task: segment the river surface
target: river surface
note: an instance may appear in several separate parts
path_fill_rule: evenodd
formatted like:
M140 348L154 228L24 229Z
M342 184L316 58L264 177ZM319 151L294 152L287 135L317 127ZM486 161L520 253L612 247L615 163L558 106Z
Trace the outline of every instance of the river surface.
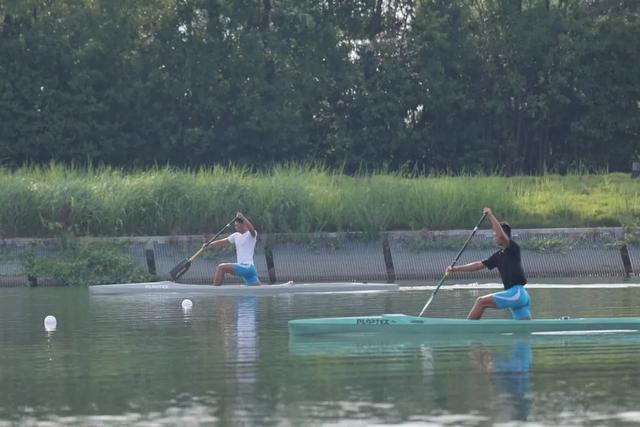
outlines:
M287 328L288 319L392 313L417 314L432 291L416 288L392 293L272 296L268 297L192 297L193 309L182 310L180 296L92 296L83 288L0 289L0 426L25 425L206 425L315 426L425 425L429 426L540 425L640 425L640 336L635 334L588 337L492 337L428 339L416 338L290 339ZM534 317L640 316L640 287L601 289L531 289ZM477 296L490 291L485 289L442 289L427 311L428 316L463 318ZM56 331L46 331L42 320L49 314L57 316Z

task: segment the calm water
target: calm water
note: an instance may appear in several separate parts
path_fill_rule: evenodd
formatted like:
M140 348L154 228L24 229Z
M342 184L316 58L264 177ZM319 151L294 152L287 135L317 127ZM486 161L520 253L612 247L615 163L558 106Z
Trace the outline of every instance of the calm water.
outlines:
M296 318L391 313L416 314L431 292L415 290L384 294L312 295L247 298L201 296L193 298L193 310L184 313L180 297L91 297L85 289L0 289L0 425L270 425L285 426L330 425L334 426L385 425L637 425L640 421L640 336L568 337L517 339L510 337L444 340L357 337L351 340L290 340L286 321ZM536 317L581 316L640 316L640 288L620 289L531 289ZM475 298L482 290L441 291L426 314L433 316L463 317ZM48 313L58 317L57 331L45 332L42 321Z

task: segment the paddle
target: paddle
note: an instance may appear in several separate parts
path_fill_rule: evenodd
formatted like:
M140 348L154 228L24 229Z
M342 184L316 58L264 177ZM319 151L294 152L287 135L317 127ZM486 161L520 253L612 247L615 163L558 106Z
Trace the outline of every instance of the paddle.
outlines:
M463 246L458 253L451 265L453 267L457 262L471 240L486 217L488 215L485 213L477 224L474 228L472 232L465 242ZM435 289L429 299L424 306L417 317L421 317L428 306L430 305L439 289L443 284L449 273L446 271L438 283Z
M178 263L174 268L169 271L170 275L173 281L175 281L188 271L194 259L198 257L206 248L209 244L217 239L226 229L232 225L235 219L228 223L213 237L202 245L200 249L190 257L183 260Z

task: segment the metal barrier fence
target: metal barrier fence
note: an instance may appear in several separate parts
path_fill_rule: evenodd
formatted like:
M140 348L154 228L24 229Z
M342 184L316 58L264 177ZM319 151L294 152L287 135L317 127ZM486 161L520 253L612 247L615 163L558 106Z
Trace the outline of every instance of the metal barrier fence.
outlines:
M434 232L425 231L407 232L390 232L373 235L358 233L335 233L259 235L254 260L262 283L330 281L432 281L438 279L455 256L468 234L468 230ZM514 240L520 244L525 272L529 278L554 277L628 277L636 274L640 266L640 247L623 243L623 234L620 228L595 228L591 229L560 229L514 230ZM169 270L181 260L195 252L206 238L202 236L151 236L120 239L125 241L124 250L137 266L164 280L169 279ZM59 251L53 239L0 239L0 286L15 286L31 284L52 285L57 283L49 278L26 277L23 269L26 256L55 257ZM221 250L209 250L199 257L180 281L187 283L211 283L216 264L223 262L235 262L235 249L231 245ZM496 250L491 230L480 230L460 259L459 264L485 259ZM464 279L477 280L499 279L496 271L481 270L477 272L464 274ZM237 278L229 277L230 282L238 282Z

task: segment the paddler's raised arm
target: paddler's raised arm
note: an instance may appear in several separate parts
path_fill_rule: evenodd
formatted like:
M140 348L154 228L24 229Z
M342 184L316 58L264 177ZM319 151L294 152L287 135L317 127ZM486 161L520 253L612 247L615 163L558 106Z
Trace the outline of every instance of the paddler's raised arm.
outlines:
M251 234L251 236L255 237L256 235L256 231L253 225L241 212L237 212L236 217L237 218L241 220L244 224L246 224L248 229Z
M502 226L492 212L491 208L485 207L482 211L487 215L491 222L493 231L495 235L500 241L498 244L503 247L506 248L510 246L510 239L504 230Z

